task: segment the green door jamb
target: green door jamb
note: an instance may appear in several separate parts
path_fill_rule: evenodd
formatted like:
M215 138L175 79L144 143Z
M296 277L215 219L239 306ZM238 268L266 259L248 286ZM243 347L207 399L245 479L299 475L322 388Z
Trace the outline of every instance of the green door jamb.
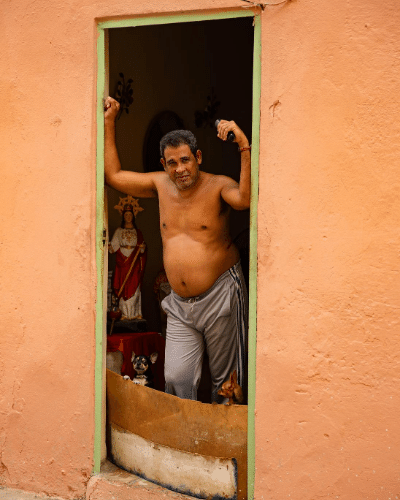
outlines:
M255 407L256 385L256 356L257 312L257 264L258 260L257 251L258 229L257 231L259 187L259 172L260 118L261 76L261 15L256 15L254 19L253 85L252 135L251 176L250 234L250 258L249 281L249 320L248 355L248 448L248 498L252 500L254 496L255 468Z
M96 111L97 125L96 174L96 265L97 271L95 335L95 400L94 417L95 421L94 440L94 453L93 458L94 464L93 471L96 475L100 472L102 440L103 388L103 317L104 313L103 294L104 257L103 240L104 218L104 122L103 97L105 85L105 31L99 29L97 44L97 107Z
M252 500L254 496L255 458L255 421L254 417L255 403L256 375L257 279L257 218L258 196L259 140L260 115L261 71L261 20L260 15L252 10L246 10L196 14L186 14L170 16L145 17L101 22L98 24L97 57L98 72L97 77L97 133L96 212L96 256L97 278L96 325L95 399L94 467L92 471L96 474L100 472L102 440L103 370L103 261L104 193L104 140L103 101L105 85L105 29L116 28L228 19L243 17L254 17L253 107L252 112L252 159L251 163L252 179L252 195L250 211L250 264L249 297L249 355L248 438L248 499Z

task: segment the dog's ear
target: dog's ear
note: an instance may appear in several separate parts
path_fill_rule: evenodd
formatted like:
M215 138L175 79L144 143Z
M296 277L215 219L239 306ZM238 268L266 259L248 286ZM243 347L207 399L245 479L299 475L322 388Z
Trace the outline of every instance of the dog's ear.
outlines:
M150 355L150 360L153 365L156 361L158 357L158 352L155 352Z
M133 362L136 356L133 350L132 353L131 362Z

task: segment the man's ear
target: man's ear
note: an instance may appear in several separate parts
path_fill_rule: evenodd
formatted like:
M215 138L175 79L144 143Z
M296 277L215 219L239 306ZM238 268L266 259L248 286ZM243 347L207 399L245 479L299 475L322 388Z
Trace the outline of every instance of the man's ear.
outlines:
M160 161L164 169L165 171L166 169L166 165L165 160L162 156L160 159Z
M196 159L198 164L200 165L202 162L202 154L201 150L197 150L196 153Z

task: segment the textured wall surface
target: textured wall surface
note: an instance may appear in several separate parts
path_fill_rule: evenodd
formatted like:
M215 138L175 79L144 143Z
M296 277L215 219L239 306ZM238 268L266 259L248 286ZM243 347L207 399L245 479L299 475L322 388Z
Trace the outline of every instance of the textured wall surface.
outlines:
M278 6L267 6L262 14L263 49L259 231L259 281L256 428L256 499L394 499L399 492L399 291L399 183L397 161L399 154L399 11L397 1L378 2L355 0L292 0ZM83 497L92 468L93 444L95 287L96 283L94 225L95 211L95 137L96 19L250 6L241 0L164 0L103 2L99 0L21 1L1 5L2 53L0 65L0 90L3 97L1 132L1 226L0 447L0 480L2 485L71 498Z
M94 92L94 20L78 2L20 2L2 4L3 55L1 59L0 82L1 94L7 102L7 118L2 120L1 129L2 144L1 223L1 262L0 413L0 480L3 485L68 497L82 496L91 472L93 451L95 249L93 240L95 151Z
M158 1L104 2L96 0L22 1L3 3L0 20L3 37L2 55L0 65L0 92L6 101L1 128L1 167L2 175L0 203L2 218L0 247L1 267L0 406L0 485L71 498L83 497L93 466L95 315L96 279L95 252L95 209L96 135L97 21L121 16L148 15L243 5L241 1Z
M399 306L399 152L399 96L400 12L396 1L380 2L350 1L293 1L277 7L267 7L263 14L263 66L259 233L259 265L256 448L256 500L289 498L299 500L323 498L360 499L394 499L400 497L399 470L399 361L400 343Z

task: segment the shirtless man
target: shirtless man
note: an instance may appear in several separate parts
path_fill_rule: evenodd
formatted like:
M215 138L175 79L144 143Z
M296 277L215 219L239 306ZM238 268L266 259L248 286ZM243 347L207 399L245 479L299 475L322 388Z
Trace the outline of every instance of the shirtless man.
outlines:
M165 363L166 392L183 398L196 400L205 345L208 353L212 380L212 400L221 402L217 392L233 370L237 369L239 385L246 384L247 334L247 298L237 250L229 237L228 222L231 207L237 210L248 209L250 202L250 147L244 132L232 121L221 120L218 126L218 137L225 141L230 131L234 132L241 157L241 171L239 184L229 177L206 173L199 170L202 160L202 152L198 150L195 137L188 131L174 131L164 136L160 143L161 161L165 171L145 173L121 170L115 139L115 120L120 104L109 96L105 101L105 169L106 181L117 190L142 198L158 197L164 266L172 291L161 303L168 317L167 324Z

